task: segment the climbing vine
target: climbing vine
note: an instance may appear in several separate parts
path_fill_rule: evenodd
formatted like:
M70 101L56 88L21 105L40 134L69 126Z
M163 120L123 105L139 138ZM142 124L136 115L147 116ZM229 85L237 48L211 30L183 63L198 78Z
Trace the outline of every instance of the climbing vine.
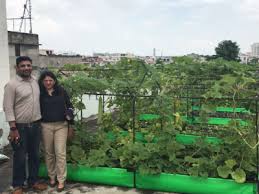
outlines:
M76 108L80 111L86 108L81 99L85 93L99 95L99 112L98 123L99 129L95 132L88 132L85 123L77 123L77 129L75 138L68 147L68 161L93 167L98 166L119 167L145 174L174 173L185 174L193 176L230 178L240 183L247 181L255 180L256 174L256 148L258 144L255 132L255 109L255 101L239 99L254 98L257 94L256 68L252 66L245 66L235 62L229 62L219 59L208 62L200 62L184 57L182 58L175 58L172 64L159 64L151 66L140 60L124 59L115 65L110 65L93 69L79 68L66 66L66 71L78 70L78 72L67 77L61 76L61 82L69 92ZM177 139L179 134L193 135L197 137L192 143L183 143ZM209 124L211 117L224 118L229 118L228 122L223 125ZM159 115L151 120L141 120L140 116L144 114ZM218 143L207 142L208 135L220 139ZM218 111L222 107L232 108L230 114ZM103 93L112 94L104 101L101 97ZM103 106L113 111L103 113ZM245 108L245 112L236 112L239 107ZM135 103L135 115L132 110L133 103ZM133 125L135 130L135 136L133 139Z

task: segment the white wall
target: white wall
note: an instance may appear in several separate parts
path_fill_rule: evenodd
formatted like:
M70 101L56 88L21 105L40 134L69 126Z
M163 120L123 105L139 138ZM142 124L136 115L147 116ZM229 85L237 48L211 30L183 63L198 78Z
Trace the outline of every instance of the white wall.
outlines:
M7 25L6 20L6 0L0 0L0 111L2 108L3 94L3 90L4 86L8 81L10 77L9 64L8 44L8 42Z
M6 0L0 0L0 128L4 128L4 133L2 138L0 138L0 148L5 145L7 144L7 139L6 137L8 132L7 127L7 123L3 121L5 120L4 115L2 111L3 106L3 93L5 84L7 83L10 77L9 63L8 44L7 24L6 21Z

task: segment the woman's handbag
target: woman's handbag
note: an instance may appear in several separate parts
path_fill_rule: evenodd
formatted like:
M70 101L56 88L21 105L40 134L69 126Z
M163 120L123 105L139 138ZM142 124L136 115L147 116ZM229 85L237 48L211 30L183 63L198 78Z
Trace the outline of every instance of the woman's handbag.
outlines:
M70 127L69 122L68 125L68 131L67 138L68 140L72 140L74 136L74 129Z
M65 117L67 121L70 121L74 119L74 115L73 110L72 108L67 108L66 106L66 102L65 105Z

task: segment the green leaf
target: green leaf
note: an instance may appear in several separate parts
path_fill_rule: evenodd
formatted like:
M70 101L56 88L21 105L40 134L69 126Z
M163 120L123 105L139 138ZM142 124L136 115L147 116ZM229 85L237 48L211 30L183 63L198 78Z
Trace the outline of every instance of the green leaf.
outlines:
M172 161L176 160L176 156L175 153L171 153L167 154L169 155L169 161L172 162Z
M194 158L190 156L186 156L184 159L186 162L193 163L197 162L197 159Z
M187 170L188 174L192 176L198 176L199 175L199 171L197 166L193 166L195 167L189 168Z
M231 169L237 164L235 160L231 159L225 161L226 166L230 168Z
M85 153L83 149L81 147L77 146L73 146L71 149L71 158L76 161L79 161L85 158Z
M248 162L244 161L243 160L242 167L245 171L252 172L256 172L256 167Z
M208 172L199 172L199 174L201 177L205 177L206 179L208 176Z
M237 137L232 135L230 137L230 135L226 137L224 137L226 143L228 144L232 144L236 143L237 139Z
M228 178L229 174L231 174L232 171L231 170L228 166L224 165L225 166L221 166L217 167L217 171L219 176L223 178Z
M244 183L246 180L246 174L244 170L240 168L238 168L233 172L231 174L232 178L238 183Z

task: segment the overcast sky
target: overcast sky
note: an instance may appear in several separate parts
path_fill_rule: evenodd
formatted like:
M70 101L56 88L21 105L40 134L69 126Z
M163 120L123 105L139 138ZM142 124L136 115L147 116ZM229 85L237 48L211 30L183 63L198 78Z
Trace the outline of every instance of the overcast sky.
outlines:
M152 49L156 47L157 55L182 55L190 53L207 54L214 54L214 49L221 40L232 40L237 42L241 49L241 52L249 52L251 43L259 42L259 0L32 0L33 33L39 34L39 40L42 45L41 48L52 49L56 51L71 51L82 54L90 55L94 52L130 52L140 55L152 55ZM23 5L26 0L7 0L7 17L22 17ZM9 30L12 30L12 24L9 22ZM17 22L15 25L18 30L19 25Z

